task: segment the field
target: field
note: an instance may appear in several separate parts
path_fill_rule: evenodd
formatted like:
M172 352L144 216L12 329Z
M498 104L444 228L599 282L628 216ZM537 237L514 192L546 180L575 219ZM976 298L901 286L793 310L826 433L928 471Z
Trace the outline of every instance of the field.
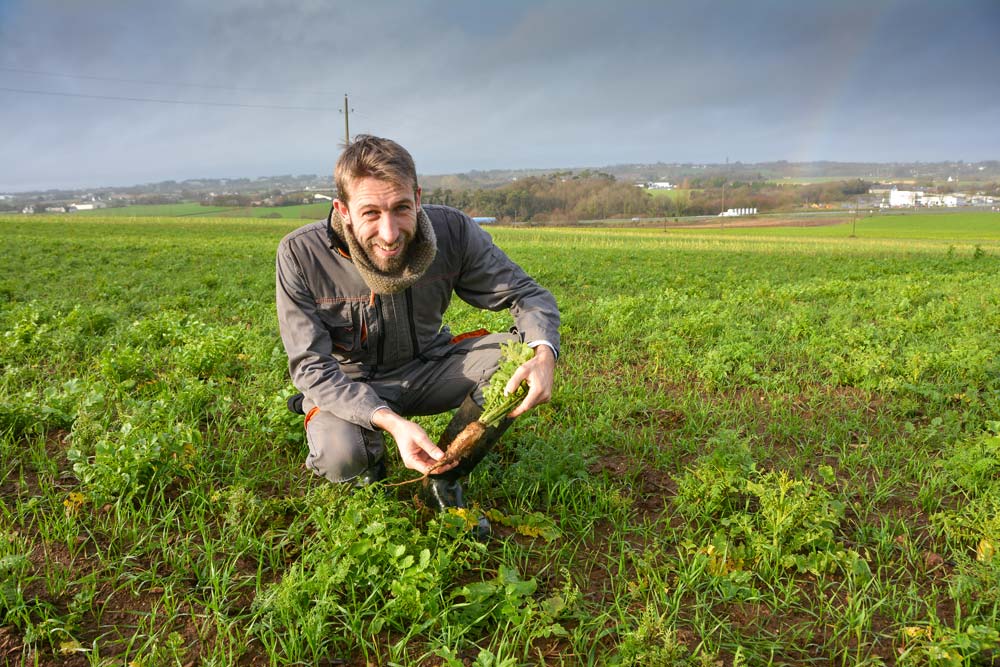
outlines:
M988 243L1000 240L1000 215L994 212L931 213L865 214L853 220L850 212L826 212L786 214L766 214L744 217L710 217L688 218L676 224L663 222L673 232L701 234L711 231L732 236L751 237L816 238L908 240L912 241L929 240L973 243L980 241Z
M691 193L701 192L703 190L697 188L683 189L676 189L648 189L645 191L655 198L668 198L675 201L678 197L689 198Z
M192 202L179 204L147 205L134 205L118 208L110 208L76 212L70 215L93 218L150 217L213 217L295 219L300 220L315 220L325 218L330 208L329 202L276 207L244 207L240 208L204 206Z
M496 451L470 476L466 493L491 515L496 534L487 545L470 540L462 514L433 515L414 503L412 485L351 494L306 472L301 418L284 409L291 388L273 310L274 246L296 221L238 219L0 217L0 369L0 665L411 665L507 667L522 665L990 665L1000 654L1000 216L859 219L854 239L849 226L735 230L490 228L498 244L557 296L563 315L563 344L553 401L518 420ZM456 302L445 318L456 331L510 326L509 315L477 312ZM447 415L420 419L433 437L445 426ZM391 481L413 478L390 453Z

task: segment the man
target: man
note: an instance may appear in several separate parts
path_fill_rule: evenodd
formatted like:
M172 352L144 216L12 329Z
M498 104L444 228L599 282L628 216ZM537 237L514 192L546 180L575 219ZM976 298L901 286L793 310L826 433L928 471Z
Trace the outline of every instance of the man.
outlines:
M424 489L425 501L439 510L464 506L459 478L469 473L515 417L550 399L559 340L559 314L554 298L505 255L469 217L451 207L423 206L412 156L395 141L361 134L343 151L334 170L338 194L327 220L304 226L283 238L277 252L276 298L279 323L293 383L302 392L308 445L307 467L331 481L364 486L385 478L383 431L392 435L404 466L426 474L444 454L408 416L434 414L458 408L445 434L454 435L481 413L482 391L498 364L501 342L520 337L535 349L535 357L518 368L507 386L509 392L526 380L529 394L502 425L490 430L475 455L451 469L434 471ZM454 294L475 307L492 310L510 309L517 327L510 333L453 337L441 320ZM489 534L489 523L481 516L477 533Z

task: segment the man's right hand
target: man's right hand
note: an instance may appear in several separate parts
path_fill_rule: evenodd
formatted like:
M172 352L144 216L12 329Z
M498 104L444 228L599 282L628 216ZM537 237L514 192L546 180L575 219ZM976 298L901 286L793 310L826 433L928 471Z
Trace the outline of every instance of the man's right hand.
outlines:
M389 433L396 442L403 463L406 467L425 474L444 456L444 452L432 442L422 427L387 408L381 408L375 412L371 420L372 425ZM434 472L444 472L447 468L442 468Z

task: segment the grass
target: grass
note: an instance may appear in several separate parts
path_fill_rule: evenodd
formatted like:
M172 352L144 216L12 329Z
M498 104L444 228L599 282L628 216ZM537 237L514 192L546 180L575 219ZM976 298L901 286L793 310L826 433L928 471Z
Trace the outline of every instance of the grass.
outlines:
M467 494L489 511L498 534L487 546L468 540L464 515L430 515L411 500L412 487L350 494L305 472L301 420L283 407L290 388L273 309L273 252L294 221L223 219L0 218L5 240L0 256L0 658L13 665L307 664L388 665L983 665L995 660L1000 642L1000 520L1000 297L995 288L1000 246L987 218L950 219L951 236L913 215L864 238L845 238L834 228L698 231L490 228L499 245L557 295L563 315L563 344L554 399L519 421L468 481ZM505 313L482 313L456 303L445 318L456 331L510 326ZM447 422L447 415L421 419L433 437ZM391 454L392 480L412 477Z
M192 202L187 203L156 205L132 205L124 207L75 212L70 215L92 218L149 217L221 217L244 218L278 218L302 220L314 220L324 218L330 210L330 202L277 207L223 207L205 206Z
M932 240L942 242L966 243L980 241L988 244L1000 240L1000 213L992 212L939 213L935 214L883 214L859 217L854 224L850 220L850 213L832 214L849 221L840 224L809 226L809 221L823 216L785 216L775 215L761 216L762 221L768 218L796 217L803 226L765 226L749 228L735 226L739 219L717 219L718 228L681 229L670 231L682 234L702 234L715 235L722 234L747 238L772 237L783 239L844 239L852 236L852 232L858 239L881 239L891 243L906 240Z
M870 178L870 176L865 177L859 176L820 176L818 177L782 177L769 179L769 183L780 185L805 185L856 180Z
M691 193L701 192L701 189L686 189L675 188L671 189L649 189L645 191L654 198L667 198L674 200L681 198L688 199Z
M204 206L195 202L187 202L176 204L142 205L132 205L121 207L89 210L75 212L69 215L90 218L152 217L213 216L231 210L231 207Z

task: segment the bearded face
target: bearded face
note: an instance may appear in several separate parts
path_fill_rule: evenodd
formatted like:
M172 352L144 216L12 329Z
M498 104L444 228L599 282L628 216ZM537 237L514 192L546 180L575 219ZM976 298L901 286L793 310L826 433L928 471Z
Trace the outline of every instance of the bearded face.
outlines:
M399 234L394 242L386 243L377 237L371 237L366 240L360 239L355 231L355 237L372 265L383 273L392 274L400 273L408 260L407 254L412 238L412 234L401 229Z
M339 199L334 202L335 208L349 224L350 231L372 265L383 273L397 273L406 265L407 252L416 232L418 211L420 204L420 191L408 186L370 177L353 180L348 205Z

